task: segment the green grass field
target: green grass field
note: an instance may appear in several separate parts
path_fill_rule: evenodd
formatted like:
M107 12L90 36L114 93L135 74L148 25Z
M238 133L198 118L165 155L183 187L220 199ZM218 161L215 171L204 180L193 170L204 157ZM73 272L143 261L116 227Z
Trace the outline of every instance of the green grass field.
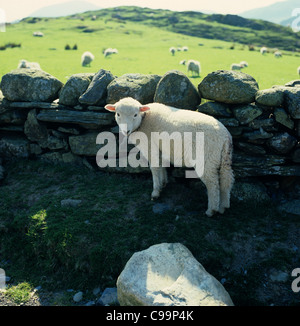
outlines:
M250 65L242 71L253 76L259 84L260 89L268 88L274 85L281 85L298 78L296 70L300 63L300 57L291 52L283 51L283 58L275 58L271 52L262 57L257 46L256 51L249 51L248 46L235 43L235 49L230 49L231 43L218 40L212 40L173 33L156 27L152 27L134 22L121 22L114 20L93 20L87 18L83 21L65 17L55 19L44 19L35 23L30 23L23 21L17 24L7 26L6 32L0 34L0 46L9 43L21 43L21 47L8 48L0 52L0 77L6 73L16 68L20 59L39 62L42 69L58 78L65 83L68 77L73 74L83 72L96 72L101 69L110 70L115 76L120 76L126 73L150 73L162 75L171 70L179 70L186 73L186 67L178 63L184 59L192 59L199 60L201 64L201 76L197 78L191 78L192 82L197 86L208 73L220 69L229 69L231 63L246 60ZM84 51L90 51L96 56L90 67L81 67L81 56ZM108 47L118 48L119 53L108 58L104 58L102 51ZM189 52L178 52L173 56L168 52L171 46L179 47L188 46ZM40 31L44 32L44 37L32 37L33 31ZM79 50L64 50L66 43L72 48L75 43ZM90 33L84 32L87 28L94 30Z

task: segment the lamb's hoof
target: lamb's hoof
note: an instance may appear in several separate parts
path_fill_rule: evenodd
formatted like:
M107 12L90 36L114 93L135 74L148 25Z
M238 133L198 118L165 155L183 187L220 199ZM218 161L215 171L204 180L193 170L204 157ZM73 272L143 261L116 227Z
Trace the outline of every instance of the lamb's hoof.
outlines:
M160 193L156 191L153 191L151 195L151 200L153 201L158 199L160 195Z
M225 208L221 208L217 211L221 214L224 214L225 210Z
M215 211L210 209L209 209L205 212L208 217L212 217L215 213Z

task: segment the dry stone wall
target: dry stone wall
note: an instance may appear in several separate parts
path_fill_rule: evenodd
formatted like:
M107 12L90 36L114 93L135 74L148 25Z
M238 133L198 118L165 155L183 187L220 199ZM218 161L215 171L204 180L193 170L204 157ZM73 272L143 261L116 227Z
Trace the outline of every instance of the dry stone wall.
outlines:
M13 158L39 158L50 161L97 166L95 156L101 145L96 145L96 136L103 131L109 131L118 134L118 128L114 120L114 115L103 108L106 103L114 103L123 97L130 96L145 104L151 102L158 102L189 110L194 110L214 116L226 126L232 135L234 144L233 168L237 177L269 175L300 176L300 80L293 81L285 85L275 86L269 89L260 90L254 78L244 73L224 70L215 71L206 76L196 88L185 74L178 71L169 71L164 76L136 74L128 74L118 77L103 69L94 74L84 73L72 75L65 84L44 71L28 69L17 69L3 76L0 85L0 156L4 161ZM148 168L125 168L115 167L109 171L134 173L150 171ZM180 169L176 169L175 175L180 176Z

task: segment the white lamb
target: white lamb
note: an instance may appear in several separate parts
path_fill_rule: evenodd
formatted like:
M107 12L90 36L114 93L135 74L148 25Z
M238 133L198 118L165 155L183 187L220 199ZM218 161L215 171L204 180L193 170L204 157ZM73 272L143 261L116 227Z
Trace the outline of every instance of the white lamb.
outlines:
M114 48L108 48L102 53L104 53L104 57L107 57L113 54L117 54L118 52L118 50Z
M90 66L91 62L94 60L94 56L91 52L87 51L83 53L81 59L81 65L84 66Z
M266 47L262 47L260 50L260 53L263 55L268 52L268 49Z
M248 65L249 67L248 62L244 61L242 61L239 63L245 67L248 67Z
M34 62L30 62L24 59L23 59L19 61L18 68L36 69L42 70L41 69L41 68L39 64L40 63Z
M208 202L207 216L212 216L215 212L224 213L225 209L230 207L230 193L234 181L233 172L231 167L232 159L232 138L229 132L222 123L210 116L194 111L178 109L158 103L154 103L143 105L133 98L124 98L114 104L108 104L104 107L109 111L114 112L116 121L119 126L120 130L125 136L129 136L129 142L135 144L142 156L146 158L149 163L153 179L153 191L151 195L151 199L155 199L159 197L162 189L167 183L167 175L166 168L161 164L157 165L153 164L153 157L151 157L151 151L157 150L162 161L168 160L175 165L174 162L183 162L182 166L193 167L197 175L203 182L207 188ZM169 148L163 152L161 142L152 136L155 132L161 135L167 133L170 137L173 133L182 136L189 132L193 135L189 139L189 143L181 143L170 142ZM203 150L202 163L202 167L193 157L193 153L201 148ZM204 135L203 142L196 142L198 133ZM146 139L140 136L142 134L148 137ZM170 153L169 158L166 152Z
M187 73L191 72L193 77L195 73L198 77L200 74L201 70L201 66L199 61L193 60L188 60L187 62L183 61L179 63L185 65L187 65Z
M274 51L274 56L278 58L281 57L282 57L282 53L280 51L276 51L275 53Z
M172 47L168 50L170 51L172 55L174 55L176 51L176 48L174 47Z
M244 68L244 65L240 63L235 63L231 64L231 65L230 69L233 70L240 70Z
M182 47L182 51L186 52L187 50L188 52L188 48L189 47L186 46Z

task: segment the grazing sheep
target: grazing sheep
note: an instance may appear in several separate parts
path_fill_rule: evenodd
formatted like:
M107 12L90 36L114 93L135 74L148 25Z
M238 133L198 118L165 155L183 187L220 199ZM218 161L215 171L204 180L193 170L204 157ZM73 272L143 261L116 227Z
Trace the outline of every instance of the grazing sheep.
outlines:
M33 31L33 36L38 37L43 37L44 35L42 32L38 31L34 32Z
M186 52L187 50L188 52L188 48L189 47L186 46L182 47L182 51Z
M242 61L239 63L245 67L248 67L248 65L249 67L248 62L244 61Z
M104 57L107 57L113 54L117 54L118 52L118 50L114 48L108 48L106 49L105 49L103 53L104 53Z
M189 70L192 74L193 77L195 73L198 77L200 75L201 69L200 62L195 60L188 60L187 65L187 73L189 73Z
M282 57L282 53L279 51L275 51L274 54L274 56L278 58L281 57Z
M87 51L83 53L81 59L81 65L84 66L90 66L91 62L94 60L94 56L91 52Z
M153 191L151 195L152 200L158 198L163 187L167 182L166 164L158 163L158 156L165 162L171 162L176 167L180 161L183 166L195 168L195 175L200 178L207 188L208 202L207 216L212 216L215 212L224 213L225 209L230 207L230 193L234 180L233 172L231 167L232 159L232 138L229 132L223 124L211 116L194 111L178 109L159 103L154 103L143 105L133 98L124 98L114 104L106 104L105 109L115 113L115 118L121 132L128 137L129 142L135 144L141 154L149 163L152 174L153 182ZM188 133L192 135L187 142L171 142L172 135L179 135L181 140ZM169 146L163 150L162 142L158 141L165 137L169 139ZM193 159L194 151L202 150L200 158L196 155L197 160ZM198 134L204 135L203 141L199 141ZM153 136L160 134L160 137ZM202 160L201 164L197 163Z
M172 47L168 50L170 51L172 55L174 55L176 51L175 47Z
M297 69L297 72L300 77L300 65Z
M268 52L268 49L266 47L262 47L260 50L260 53L263 55Z
M40 63L34 62L30 62L24 59L23 59L19 61L18 68L36 69L42 70L41 69L41 68L39 64Z
M179 64L184 65L186 64L186 60L181 60L179 63Z
M240 63L235 63L231 64L231 65L230 69L233 70L240 70L244 68L244 65Z

